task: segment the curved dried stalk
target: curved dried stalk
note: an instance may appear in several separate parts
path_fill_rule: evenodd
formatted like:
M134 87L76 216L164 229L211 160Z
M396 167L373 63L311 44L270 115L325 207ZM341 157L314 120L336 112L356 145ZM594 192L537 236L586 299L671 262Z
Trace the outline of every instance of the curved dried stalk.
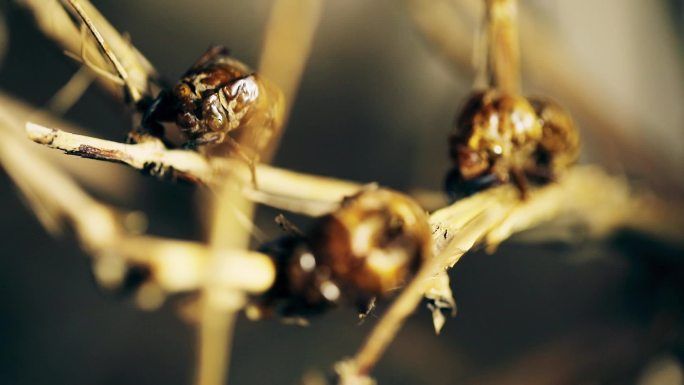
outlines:
M121 196L128 194L135 188L135 184L130 175L126 170L114 167L79 162L49 151L40 151L54 164L65 170L71 175L75 176L79 182L83 182L88 187L107 194ZM84 133L82 128L66 122L45 111L31 106L10 95L0 92L0 123L6 131L14 133L20 140L25 140L25 123L29 120L48 125L61 127L72 132ZM109 178L102 178L103 173L107 174Z
M140 95L149 95L150 81L157 78L156 71L143 55L133 47L131 43L115 30L88 0L80 0L78 3L83 14L87 16L90 23L99 34L106 45L110 47L109 51L119 64L119 70L123 70L134 102L138 100ZM21 0L20 3L29 9L35 18L36 24L43 32L47 36L68 52L80 52L83 48L95 67L102 68L110 68L110 61L101 54L98 46L91 40L83 41L78 25L71 18L59 0ZM97 76L98 84L118 98L122 97L121 85L109 78Z
M217 188L221 178L231 175L241 183L243 193L253 201L289 211L314 216L322 215L334 209L342 198L356 192L361 187L357 183L293 172L262 164L255 165L259 181L258 189L251 184L249 171L245 163L238 160L227 158L208 158L196 152L183 150L167 150L161 142L152 140L137 144L125 144L66 132L32 123L27 123L26 132L30 139L40 144L63 151L70 155L125 164L133 168L167 178L175 178L204 184L212 188Z
M504 92L516 94L520 93L520 80L519 49L517 15L517 0L486 0L485 13L486 43L488 47L486 64L489 86L500 89Z
M79 1L75 0L67 0L72 9L73 9L93 36L97 44L111 63L119 77L121 79L125 86L129 96L133 103L137 103L142 98L141 93L130 80L127 69L122 65L117 56L113 52L92 20ZM84 54L82 59L85 60L85 50L82 50Z
M278 86L282 93L286 104L284 113L283 121L287 121L292 107L311 48L323 8L323 0L302 0L294 2L287 0L278 0L272 5L271 13L262 50L258 72ZM266 150L261 159L268 162L272 159L283 132L279 130Z

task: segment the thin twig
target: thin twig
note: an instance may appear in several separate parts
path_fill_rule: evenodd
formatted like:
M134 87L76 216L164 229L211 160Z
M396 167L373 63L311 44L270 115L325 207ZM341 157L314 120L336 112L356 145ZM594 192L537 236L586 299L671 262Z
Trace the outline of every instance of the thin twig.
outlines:
M211 282L203 284L201 308L201 321L199 327L199 347L197 385L225 385L228 372L231 349L231 345L236 314L243 306L246 300L244 293L238 290L228 290ZM250 219L253 217L254 207L227 178L225 184L220 188L213 205L210 244L213 249L218 251L229 248L247 250L249 245L251 229L246 228L238 215L242 215Z
M126 164L136 169L170 170L188 175L178 177L202 181L208 185L214 185L217 177L229 173L235 173L242 182L243 193L254 201L290 211L314 215L320 215L333 209L343 197L353 195L362 185L352 182L300 173L261 164L257 166L260 183L256 190L250 182L249 172L243 162L225 158L207 158L195 152L182 150L168 150L159 145L144 143L131 145L74 134L29 123L26 128L27 134L35 142L64 151L69 154ZM449 210L440 210L433 214L433 225L445 226L444 231L452 234L485 208L499 200L511 200L516 202L516 209L508 220L503 221L498 229L488 234L490 245L495 245L507 238L513 232L530 227L536 223L575 211L581 220L591 214L595 219L586 222L594 226L596 234L604 234L615 226L625 224L650 233L661 234L673 240L676 227L672 226L674 215L666 215L669 206L648 194L641 195L636 200L627 183L623 178L609 176L595 167L575 167L563 178L561 183L555 183L538 190L536 199L519 202L514 199L518 195L508 186L489 190L458 202ZM600 197L594 197L595 186L602 186L605 198L611 204L592 207L592 202L601 202ZM632 204L645 205L644 210L634 215ZM445 242L444 238L435 237L439 245ZM580 211L589 207L588 214ZM523 224L523 220L534 223Z
M67 157L46 148L36 151L48 159L53 165L57 165L74 177L81 183L85 184L88 189L93 189L100 193L109 197L120 197L134 192L136 185L132 174L121 168L114 165L100 164L93 162L82 162L75 158ZM26 138L25 127L27 121L32 121L50 126L61 127L71 132L82 133L86 132L83 128L67 122L55 116L47 111L36 108L22 101L15 96L0 92L0 124L9 132L13 133L24 143ZM103 175L108 176L103 179Z
M136 104L141 98L140 92L135 88L129 79L128 71L125 68L120 62L117 56L113 52L100 33L89 16L77 0L67 0L71 6L76 12L87 27L95 39L97 43L114 67L119 76L124 83L131 99Z
M505 92L516 94L520 93L520 80L519 49L517 19L517 0L485 0L485 22L487 50L487 75L491 87L500 89Z
M461 230L458 236L438 255L427 262L386 313L382 317L369 336L366 342L354 358L360 374L366 376L389 345L404 322L414 311L422 299L430 284L432 277L447 267L456 263L465 252L470 249L505 212L505 208L498 205L488 209Z
M83 249L97 259L113 257L135 264L142 264L152 269L154 282L167 291L179 291L196 290L208 280L215 285L255 292L262 291L269 287L274 277L274 269L270 258L262 254L241 250L223 250L217 253L196 242L173 240L130 233L122 222L124 215L111 207L97 201L86 193L61 171L41 157L8 130L5 125L0 124L0 162L25 195L34 198L36 213L55 227L65 220L73 228ZM213 263L207 263L209 255L216 259Z
M259 74L276 84L282 93L285 103L283 122L287 120L296 95L320 19L324 3L322 0L302 0L294 2L287 0L278 0L272 5L270 18L268 22L259 65ZM261 159L270 162L282 134L282 130L278 130Z
M234 175L243 184L243 191L251 200L286 210L315 216L324 214L334 208L343 197L355 193L361 186L356 183L328 178L297 173L261 164L256 165L259 182L258 189L251 184L249 171L244 163L234 159L217 157L208 158L196 152L184 150L167 150L161 142L152 140L137 144L126 144L69 133L28 122L26 129L28 137L35 142L63 151L68 154L88 158L125 164L133 168L146 171L161 177L181 179L201 183L211 187L216 187L220 179L228 174Z
M54 113L58 115L62 115L68 111L81 97L92 83L95 78L91 72L87 67L83 66L76 71L65 85L61 87L59 91L47 102L47 108Z
M151 81L157 78L156 72L149 62L129 41L116 31L102 15L86 0L79 0L80 6L102 38L127 75L127 81L134 90L133 94L144 95L148 94ZM83 41L79 28L69 16L59 0L22 0L21 4L27 7L32 13L38 26L46 36L53 40L66 51L75 52L80 52L84 44L88 53L88 57L98 68L106 68L109 62L100 52L96 45ZM97 77L98 84L117 97L121 97L121 86L104 77Z

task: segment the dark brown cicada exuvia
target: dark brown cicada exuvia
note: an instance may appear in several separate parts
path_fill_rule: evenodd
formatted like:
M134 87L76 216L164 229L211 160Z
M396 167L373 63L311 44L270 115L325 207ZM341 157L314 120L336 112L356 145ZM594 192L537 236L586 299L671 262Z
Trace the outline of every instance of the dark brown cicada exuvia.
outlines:
M365 190L344 200L337 210L321 218L309 232L289 235L263 246L260 251L272 256L277 266L277 276L275 284L252 308L255 318L274 312L286 317L304 317L321 312L340 303L356 306L361 313L365 312L376 297L386 296L404 285L431 253L431 234L426 213L409 197L391 190L374 188Z
M208 155L236 155L249 163L253 167L259 155L267 148L282 125L284 106L282 94L278 88L237 60L228 55L228 50L223 47L216 46L209 49L183 76L172 89L163 90L145 109L140 127L132 132L130 136L131 141L137 142L146 135L152 135L161 139L170 147L179 147L197 150Z
M463 106L456 121L456 127L450 137L450 154L455 165L446 178L446 190L453 199L463 197L493 186L512 182L518 187L522 196L526 196L529 182L542 184L555 179L568 167L576 161L579 153L579 133L569 113L553 101L541 98L529 98L505 93L492 89L474 92Z

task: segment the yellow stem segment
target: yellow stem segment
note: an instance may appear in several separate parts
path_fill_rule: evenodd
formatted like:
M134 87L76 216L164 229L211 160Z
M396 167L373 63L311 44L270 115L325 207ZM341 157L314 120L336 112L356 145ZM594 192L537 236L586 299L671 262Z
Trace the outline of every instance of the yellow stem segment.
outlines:
M486 66L489 85L502 91L516 94L520 92L520 60L517 18L518 13L517 6L517 0L485 0L485 25L487 44L487 55Z

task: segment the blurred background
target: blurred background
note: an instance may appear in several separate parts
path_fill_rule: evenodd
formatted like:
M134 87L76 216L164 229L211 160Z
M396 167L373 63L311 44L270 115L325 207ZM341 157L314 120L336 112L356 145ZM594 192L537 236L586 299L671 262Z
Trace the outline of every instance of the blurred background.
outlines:
M435 337L429 313L422 308L409 320L374 373L380 384L606 384L683 385L684 263L682 249L629 232L601 240L583 238L582 229L574 229L570 238L528 242L535 234L524 234L504 244L494 255L471 252L450 272L459 314ZM470 57L478 16L476 0L326 1L320 25L283 140L274 163L280 167L363 182L373 181L403 191L439 191L448 165L446 139L459 104L471 89L474 77ZM630 176L636 187L653 189L667 200L682 199L684 152L684 3L680 0L574 0L522 0L521 29L533 26L522 44L523 65L529 69L525 74L525 92L552 96L572 110L585 136L583 159ZM180 299L170 299L159 311L143 312L129 299L99 290L92 277L90 261L70 234L55 240L47 234L18 195L7 175L0 174L0 329L0 384L190 384L193 377L195 329L177 316ZM211 44L224 44L243 62L256 68L272 1L160 0L93 1L95 6L171 81L177 79ZM295 384L308 370L327 370L333 362L354 353L375 322L374 316L359 327L353 309L340 309L316 319L306 328L283 325L277 320L251 322L241 317L237 326L230 375L231 384ZM63 159L73 168L107 177L83 182L96 197L124 209L145 211L152 235L204 240L203 199L195 187L161 182L120 166L79 159ZM78 69L77 65L35 28L31 15L16 2L0 0L0 92L42 108ZM64 117L99 137L122 141L131 124L127 110L93 85ZM260 209L257 224L270 236L280 235L272 220L277 210ZM463 34L428 33L444 19ZM305 228L305 218L292 217Z

